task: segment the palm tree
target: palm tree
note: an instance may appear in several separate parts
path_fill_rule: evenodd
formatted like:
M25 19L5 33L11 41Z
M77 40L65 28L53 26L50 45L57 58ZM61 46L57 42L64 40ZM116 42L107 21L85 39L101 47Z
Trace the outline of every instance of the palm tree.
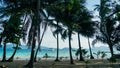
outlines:
M69 45L69 49L70 59L70 63L73 64L74 64L73 61L72 52L71 41L72 31L68 29L68 37Z
M47 22L44 27L43 32L41 38L39 36L40 40L38 40L38 47L35 54L34 60L36 63L37 59L37 55L39 50L40 50L40 46L42 42L44 35L47 29L47 24L48 26ZM38 35L40 35L39 33Z
M88 41L90 54L90 59L94 59L94 56L93 58L91 47L89 38L88 36Z
M92 15L91 14L85 6L84 8L84 2L85 4L86 0L82 0L84 1L80 0L82 1L80 5L82 7L78 7L81 9L78 10L79 14L78 12L78 16L74 17L76 18L75 21L75 22L73 26L75 28L73 28L77 33L78 37L78 41L80 53L80 61L83 61L84 60L82 55L81 48L80 38L80 34L82 34L84 36L90 37L93 36L94 32L94 29L92 32L93 27L92 26L90 27L90 25L94 24L93 23L91 19L92 19ZM88 39L88 40L90 51L91 56L92 60L94 57L92 55L91 49L89 41L89 37ZM89 28L92 30L90 31L89 32ZM87 26L88 28L86 28ZM90 34L90 32L91 32L91 33Z
M13 34L11 35L10 42L16 44L17 44L15 50L12 55L7 61L13 61L14 55L15 57L16 52L19 47L20 43L20 38L22 38L23 34L21 25L23 24L20 22L20 20L19 16L21 16L21 14L19 15L15 16L17 15L13 16L14 17L16 18L12 18L9 22L10 25L10 23L14 26L11 28L9 28L11 33L11 30ZM15 20L16 20L16 21L15 22ZM6 26L6 25L5 24L5 26Z
M2 62L5 62L6 60L6 42L4 42L3 54L3 57Z
M11 37L14 39L10 41L12 42L9 42L14 44L12 45L17 44L15 45L17 46L13 47L14 51L11 57L6 61L11 62L12 62L16 53L18 49L20 49L19 45L20 47L20 38L21 38L23 33L21 33L21 35L16 37ZM20 32L18 31L16 32L19 32L20 34L21 31Z
M74 27L75 27L75 31L76 31L78 35L79 44L79 48L81 51L80 37L79 39L80 35L79 37L80 34L86 37L88 37L88 41L90 52L91 57L89 58L93 59L95 57L92 56L91 45L90 47L89 37L93 37L94 33L95 33L94 22L91 20L93 17L89 11L84 7L82 8L80 14L81 12L79 20L77 22ZM80 51L80 58L81 56L80 60L83 60L82 54Z
M81 27L80 34L88 38L88 42L90 53L90 59L94 59L94 57L93 57L90 43L89 37L93 37L95 32L95 30L94 26L92 22L87 22L89 23L85 23L81 24ZM86 29L86 27L87 27L87 28Z
M94 22L90 21L92 22L88 22L88 23L83 25L83 29L85 30L81 31L81 33L82 35L87 37L88 38L88 42L90 54L90 59L94 59L94 56L93 58L91 47L89 38L92 38L93 37L95 32L96 32L96 29L94 27ZM88 27L85 29L84 26Z
M72 49L71 46L71 39L72 33L71 29L68 28L68 35L69 47L70 59L70 63L73 64L72 52L71 49ZM67 25L66 24L66 26L67 26ZM65 32L66 32L66 31L65 30ZM64 32L63 31L63 33L64 33Z
M8 42L17 44L18 43L20 38L22 37L22 33L20 25L21 25L19 16L21 15L17 14L12 16L11 16L9 20L8 21L3 23L3 26L4 30L1 34L2 40L4 43L4 49L3 53L4 51L3 56L3 60L1 61L6 61L6 45ZM11 59L13 60L14 55ZM14 21L13 22L13 20L14 20Z
M82 49L80 41L80 35L78 31L78 41L79 47L80 57L79 61L84 61L84 59L82 55Z
M111 55L112 58L114 53L113 52L113 46L114 44L111 39L112 35L111 37L113 30L114 32L114 27L112 26L116 23L115 20L116 22L115 17L116 15L120 10L118 7L119 6L117 3L113 3L111 0L105 1L107 0L100 0L100 5L96 5L99 12L99 14L101 22L99 24L99 30L101 34L102 35L98 35L97 38L98 39L105 43L107 43L110 49ZM110 8L111 7L113 8Z
M4 42L4 47L3 52L4 50L3 55L2 63L3 62L7 61L6 60L6 42Z
M29 18L32 20L33 23L31 23L32 26L31 27L29 31L29 35L28 36L29 39L28 39L28 45L32 45L33 46L31 51L31 53L32 54L31 57L32 57L30 61L30 64L28 63L28 65L29 67L32 67L33 65L31 65L31 64L34 64L32 62L33 59L32 59L33 58L33 53L35 52L33 51L35 47L35 41L33 41L34 40L34 38L36 38L36 37L34 37L35 35L34 34L36 34L36 36L39 36L39 28L36 28L38 26L39 27L39 24L37 23L37 25L36 24L34 24L35 22L33 20L40 20L38 18L40 12L40 17L42 13L44 16L45 14L43 14L45 12L41 11L43 8L41 8L41 10L40 11L38 10L39 9L39 6L45 7L44 2L45 4L48 5L48 3L52 3L51 1L50 2L48 1L48 3L45 3L46 1L45 2L43 1L42 2L36 2L36 1L34 1L30 3L32 4L32 7L29 8L29 7L25 7L26 5L30 5L30 4L26 3L26 1L25 2L22 1L21 4L23 3L22 7L24 9L24 8L28 8L28 11L27 12L25 12L24 16L26 16L28 18L28 16L33 16ZM26 24L23 26L24 31L27 31L27 29L29 24L29 19ZM29 10L32 11L32 14L35 13L34 15L36 15L36 16L31 15L31 13L29 13ZM35 4L37 3L38 5L34 7ZM37 55L38 49L37 50L35 55ZM37 29L37 32L33 30L36 30ZM40 42L41 43L41 41L39 41L38 43ZM24 21L26 20L26 17ZM37 10L36 8L38 8ZM39 45L39 47L41 46ZM31 66L29 66L29 65L31 65ZM38 13L38 14L35 14ZM38 22L38 21L35 21ZM40 4L41 3L41 5ZM34 32L36 32L34 33ZM39 39L39 37L38 38ZM53 1L54 2L54 1ZM39 3L39 4L38 3ZM40 21L39 21L40 22ZM38 33L38 34L37 33ZM24 38L25 39L25 38ZM34 43L33 43L34 42ZM33 43L33 44L32 44ZM34 44L34 45L33 44ZM36 56L35 56L36 57Z
M58 54L59 56L59 37L57 32L57 56L55 60L55 61L59 61L58 56L59 58ZM58 23L57 21L57 25L58 26ZM57 29L59 28L57 27Z
M53 36L57 38L57 53L55 61L59 61L59 32L61 32L61 28L60 30L58 23L59 25L58 21L57 24L55 24L54 28L56 25L57 29L54 31L53 32ZM55 35L56 33L57 37Z
M31 36L33 36L32 40L33 38L32 45L31 54L29 62L27 66L30 68L33 68L34 58L35 48L36 42L35 44L36 40L37 32L36 31L32 33L34 34ZM33 30L37 30L36 26L35 28L36 25L33 25L32 28ZM34 23L35 23L35 22L34 21Z
M14 13L12 14L17 13L22 13L23 16L20 17L24 17L26 18L22 20L25 20L23 21L25 24L23 27L23 28L25 32L29 30L26 29L28 29L30 24L31 24L28 37L28 44L32 46L31 53L31 55L30 60L28 64L29 68L33 68L33 64L34 58L33 60L34 56L35 48L36 43L35 43L37 39L35 38L40 35L36 35L39 34L39 28L36 27L39 27L40 22L41 24L41 19L43 19L41 15L43 15L41 14L45 15L45 12L43 12L43 9L46 8L45 6L52 3L53 2L55 2L55 0L53 1L54 0L50 1L45 1L41 0L43 1L38 0L30 1L29 2L25 0L24 1L22 0L16 1L12 1L4 0L4 1L7 6L4 8L6 9L10 12L8 13ZM25 33L24 38L26 35ZM11 12L14 11L15 10L15 12ZM28 20L26 19L31 19L29 20ZM32 20L33 21L29 21L31 20ZM24 39L25 41L25 38Z
M12 6L15 6L15 8L13 8L10 10L10 9L8 9L10 12L11 10L19 9L15 11L13 14L16 12L16 13L22 13L22 15L25 15L27 11L27 13L31 14L29 11L32 11L32 13L34 13L34 15L39 15L36 12L38 12L37 10L33 10L37 8L39 8L37 3L41 3L36 1L31 1L31 4L25 1L7 1L7 0L4 0L5 3L6 3L7 7L4 8L11 8L9 6L13 7ZM36 42L36 39L35 38L36 38L37 33L36 30L38 29L36 28L38 24L37 23L38 23L38 21L36 21L38 19L38 17L32 16L33 18L32 18L32 22L34 22L32 23L31 29L34 30L32 34L32 39L34 40L32 41L31 59L30 59L30 62L29 61L30 65L29 65L29 68L33 68L34 48L35 48L35 42ZM28 6L32 4L32 7ZM35 4L37 4L37 6L34 7ZM25 12L24 14L23 12ZM27 8L29 8L27 9ZM19 18L21 18L19 17ZM39 1L39 0L38 0ZM19 2L19 3L18 2ZM26 9L26 10L25 9ZM36 13L36 14L35 13ZM28 15L28 14L27 14ZM36 23L37 22L37 23ZM36 23L36 24L35 23Z
M79 1L81 0L75 0L74 2L70 0L66 1L64 1L54 4L56 5L51 5L54 7L50 8L51 12L48 13L52 15L50 16L56 17L54 18L58 20L56 21L60 21L63 25L66 29L67 27L67 31L65 32L68 32L67 36L68 34L69 45L70 59L71 59L70 63L73 63L73 60L71 50L71 37L74 29L74 25L77 20L78 20L80 15L80 10L81 12L80 8L84 7L83 6L79 4L83 4L85 0L83 1L84 0Z
M59 59L59 33L61 35L61 39L64 41L68 36L69 34L68 33L68 29L66 29L62 24L58 24L61 23L57 21L57 24L53 23L52 24L51 26L57 29L53 31L53 36L56 37L55 35L57 35L57 55L55 61L59 61L58 57ZM71 45L71 44L70 43L70 45Z
M2 41L3 43L3 39L4 37L4 42L3 53L3 57L2 61L5 62L6 60L6 48L7 40L8 36L7 38L8 34L6 34L7 30L8 30L8 26L5 26L7 23L8 18L7 20L3 20L3 18L5 18L6 15L7 17L6 13L8 12L3 11L5 10L4 6L1 6L1 10L0 13L3 15L0 15L0 17L2 20L0 20L0 22L4 23L3 24L4 30L1 34L1 39L0 37L1 41L0 39L0 45ZM4 2L2 1L0 1L0 2ZM10 14L8 14L8 15L9 15Z
M13 49L15 49L11 57L6 61L11 62L12 62L17 51L19 47L18 43L15 48Z
M31 23L31 27L29 31L28 38L28 45L32 46L31 53L30 61L29 62L26 66L30 67L28 68L33 68L34 57L35 58L37 55L38 48L36 52L36 56L35 55L35 49L37 38L39 39L40 35L39 37L40 32L39 34L40 30L39 28L41 23L44 24L42 25L49 23L47 22L49 15L47 17L44 11L42 10L46 8L45 6L49 4L49 3L56 2L54 1L50 2L52 1L44 1L36 0L36 1L31 4L33 4L31 10L33 11L32 14L34 13L33 17L31 17L32 21ZM38 46L39 48L41 43L42 37L41 40L38 41L39 46L38 44ZM42 20L46 21L45 22L41 22L41 19ZM45 25L45 31L47 26L48 25ZM44 32L45 32L44 30L43 34L44 36Z

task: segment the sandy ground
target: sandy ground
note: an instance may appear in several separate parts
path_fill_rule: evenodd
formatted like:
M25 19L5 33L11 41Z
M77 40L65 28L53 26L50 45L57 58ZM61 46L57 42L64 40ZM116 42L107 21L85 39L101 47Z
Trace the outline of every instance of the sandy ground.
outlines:
M105 60L96 60L98 59L90 60L86 60L86 62L78 61L76 61L75 59L74 64L70 64L69 60L62 60L58 62L54 62L56 61L49 59L45 60L47 59L41 59L43 60L39 60L39 61L34 63L34 68L120 68L120 60L116 60L118 61L115 63L111 63L107 60L103 59ZM8 68L27 68L23 66L28 63L28 60L16 60L13 62L0 62L0 66L6 66Z

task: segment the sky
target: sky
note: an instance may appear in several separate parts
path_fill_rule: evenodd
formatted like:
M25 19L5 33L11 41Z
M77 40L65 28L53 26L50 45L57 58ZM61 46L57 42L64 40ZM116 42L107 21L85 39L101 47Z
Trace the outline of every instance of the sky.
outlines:
M49 27L45 34L42 42L42 46L45 46L51 48L56 48L57 46L57 42L56 38L54 38L50 28ZM89 10L92 11L94 10L95 6L93 5L98 4L99 4L99 0L87 0L87 1L86 5ZM69 46L68 41L68 37L65 41L61 40L61 38L59 34L60 39L59 37L59 44L60 48L70 47ZM77 35L73 35L72 38L72 43L71 41L72 47L73 48L78 48L78 40ZM88 42L87 38L86 38L82 36L80 36L81 38L81 44L83 48L88 48ZM94 46L102 46L100 45L105 46L99 42ZM94 15L98 15L98 13L96 12L94 12ZM93 39L90 39L91 42Z

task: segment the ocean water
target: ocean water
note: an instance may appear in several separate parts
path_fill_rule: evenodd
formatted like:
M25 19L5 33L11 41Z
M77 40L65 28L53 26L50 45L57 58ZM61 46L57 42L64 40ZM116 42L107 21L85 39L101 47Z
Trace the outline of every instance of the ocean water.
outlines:
M18 58L25 59L29 59L30 58L31 50L32 49L21 49L17 50L17 51L15 55L15 58L20 57ZM49 56L53 58L57 57L56 56L57 51L56 53L57 50L55 49L50 49L46 48L48 49L41 49L41 51L39 51L37 56L41 58L44 56L45 56L46 52L48 55ZM69 57L69 50L67 49L60 49L59 52L59 57ZM15 49L9 48L5 49L7 50L6 53L7 58L8 58L13 54L14 50ZM3 52L3 48L0 48L0 60L2 58ZM73 56L75 59L75 51L72 51Z
M22 49L17 50L17 52L15 56L15 58L19 58L18 57L21 59L29 59L30 57L31 49L29 49L25 46L22 46ZM56 56L56 51L58 51L54 48L52 48L42 47L41 51L38 52L38 57L41 58L44 56L45 56L46 52L48 55L48 56L52 56L50 57L55 58ZM102 51L107 52L107 54L106 58L109 58L110 57L109 48L107 47L95 47L97 48L92 48L92 52L95 53L99 52L97 51ZM60 49L59 52L59 57L68 57L69 59L69 49L67 48L62 48L64 49ZM13 53L14 51L15 50L11 47L13 46L9 46L8 48L7 46L7 50L6 55L8 59ZM76 59L75 52L76 54L76 49L73 49L72 51L72 55L74 59ZM3 49L1 46L0 51L0 60L2 57L3 53ZM97 56L93 54L93 55L96 59ZM89 55L89 51L87 48L88 52L87 55Z

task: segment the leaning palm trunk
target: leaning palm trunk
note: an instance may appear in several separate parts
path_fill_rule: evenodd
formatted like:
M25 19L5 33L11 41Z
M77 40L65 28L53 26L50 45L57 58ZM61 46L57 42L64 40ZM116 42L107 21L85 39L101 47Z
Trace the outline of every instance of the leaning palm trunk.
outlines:
M35 48L35 44L36 40L34 39L32 47L31 52L30 60L27 66L30 68L33 68L34 58Z
M37 37L36 39L37 35L37 26L41 23L37 20L39 20L39 12L40 4L40 0L35 0L36 4L36 6L34 10L33 9L33 14L34 12L36 16L33 16L32 22L33 21L32 23L33 31L32 43L32 47L31 52L30 61L29 61L27 66L30 68L33 68L34 61L35 53L36 41Z
M92 50L91 49L89 37L88 38L88 42L90 54L90 59L94 59L93 55L92 54Z
M107 34L107 39L108 37L107 41L111 54L111 58L115 57L114 56L113 45L110 39L110 36L109 38Z
M114 54L113 50L113 46L110 39L108 35L107 30L105 31L103 31L101 27L101 32L105 35L107 39L107 43L109 47L111 55L111 59L112 58ZM106 30L106 27L105 28Z
M69 30L69 35L68 33L69 37L68 36L69 44L69 50L70 58L70 62L72 65L73 63L74 65L72 56L72 52L71 49L72 51L71 42L71 37L72 31Z
M17 44L15 49L11 57L6 61L11 62L12 62L17 51L19 45Z
M107 18L111 18L109 17L113 15L113 17L116 12L114 13L113 13L107 17L106 16L107 13L109 13L105 11L105 7L106 9L105 5L107 4L107 1L101 0L100 3L101 7L100 5L100 9L99 13L101 18L100 19L101 21L100 26L100 30L102 34L106 37L106 41L109 47L111 55L111 59L112 58L114 54L113 51L113 47L112 43L110 39L110 36L108 35L110 35L108 30L106 30L110 28L108 27L107 27L106 23L108 23L104 21L106 21L106 17ZM109 8L108 6L107 8Z
M35 31L33 33L33 37L32 46L30 59L27 65L25 65L29 68L33 68L34 58L35 49L36 43L36 38L37 32ZM34 25L33 28L35 30L37 29Z
M42 42L44 35L47 27L47 23L44 28L44 30L42 34L41 38L38 44L38 47L35 54L34 60L36 63L37 59L37 55L39 50L40 50L40 46Z
M109 48L111 53L111 59L114 55L113 46L111 42L112 41L108 41Z
M103 31L101 26L100 30L102 33L107 39L107 43L109 47L111 55L111 59L112 58L114 54L113 50L113 46L111 42L110 37L109 37L105 26Z
M5 62L6 60L6 42L4 42L3 53L3 57L2 62Z
M81 49L82 51L81 46L79 33L78 31L78 42L79 46L80 56L79 61L84 61L82 54L82 53Z
M57 55L55 61L59 61L58 57L59 53L59 37L57 32ZM58 21L57 23L57 30L58 28Z

